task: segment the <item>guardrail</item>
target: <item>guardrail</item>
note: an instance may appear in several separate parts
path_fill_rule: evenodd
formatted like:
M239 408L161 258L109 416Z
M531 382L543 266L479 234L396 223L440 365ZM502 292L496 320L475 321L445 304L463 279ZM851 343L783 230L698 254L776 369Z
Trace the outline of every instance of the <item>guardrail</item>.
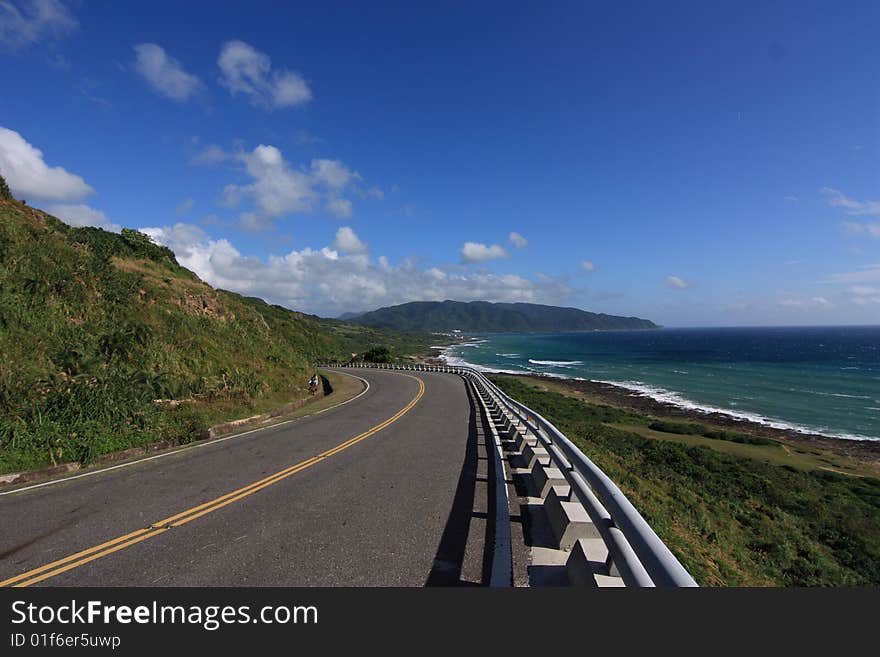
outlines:
M698 586L695 581L612 480L557 428L539 414L507 395L481 372L471 367L440 365L354 363L327 364L319 365L325 367L349 367L449 373L463 376L490 398L512 418L536 436L570 486L572 493L585 509L608 549L609 557L627 586L649 587L653 586L690 587Z

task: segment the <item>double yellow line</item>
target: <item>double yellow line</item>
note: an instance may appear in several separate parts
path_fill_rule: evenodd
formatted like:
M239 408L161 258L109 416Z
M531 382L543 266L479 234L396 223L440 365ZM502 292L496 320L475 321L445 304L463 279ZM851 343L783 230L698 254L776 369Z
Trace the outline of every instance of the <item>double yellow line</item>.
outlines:
M424 394L425 386L422 380L409 375L402 375L415 380L419 383L419 392L408 404L394 415L376 426L326 451L217 498L153 523L149 527L132 532L5 580L0 581L0 587L12 586L17 587L25 587L58 575L143 541L157 536L173 528L178 527L227 506L308 468L372 436L398 420L415 406Z

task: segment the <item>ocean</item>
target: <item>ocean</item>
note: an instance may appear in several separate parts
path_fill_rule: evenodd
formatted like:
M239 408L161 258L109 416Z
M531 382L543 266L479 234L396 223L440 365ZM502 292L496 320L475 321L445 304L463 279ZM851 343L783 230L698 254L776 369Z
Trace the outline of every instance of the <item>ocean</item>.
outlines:
M653 398L696 410L719 412L780 428L841 438L880 440L880 327L783 327L777 328L701 328L563 333L493 334L469 334L469 341L446 349L445 356L449 363L470 364L489 371L547 375L556 377L602 381L638 391Z

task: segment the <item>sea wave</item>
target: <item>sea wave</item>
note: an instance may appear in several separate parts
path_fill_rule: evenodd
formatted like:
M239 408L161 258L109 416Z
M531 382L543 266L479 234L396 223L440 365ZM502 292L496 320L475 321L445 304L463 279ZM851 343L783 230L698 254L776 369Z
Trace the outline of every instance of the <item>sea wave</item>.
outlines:
M841 398L862 399L871 399L870 396L859 395L855 395L840 393L835 393L818 391L806 389L802 391L808 393L823 396L828 396ZM798 390L796 389L790 389L793 390Z
M563 366L580 365L584 363L581 361L564 361L542 360L528 359L528 362L532 364L550 366Z
M521 375L525 373L522 369L518 370L509 370L496 368L492 368L483 366L465 361L463 358L446 354L441 354L440 357L448 366L456 366L469 367L484 373L491 373L514 374Z
M744 420L783 430L811 434L818 434L834 438L850 440L880 440L880 437L874 437L855 434L841 433L823 427L815 428L774 418L766 417L757 413L720 407L694 402L673 391L647 384L641 381L630 381L596 380L599 382L631 390L639 393L661 402L669 403L678 407L706 414L719 413L738 419Z

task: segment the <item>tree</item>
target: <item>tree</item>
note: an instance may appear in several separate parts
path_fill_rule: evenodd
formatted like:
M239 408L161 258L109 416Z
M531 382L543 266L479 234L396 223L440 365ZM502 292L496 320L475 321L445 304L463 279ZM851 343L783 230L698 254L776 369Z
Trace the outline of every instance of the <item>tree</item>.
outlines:
M378 346L373 348L372 348L363 354L363 360L367 362L380 363L388 363L392 362L392 353L390 348L386 346Z
M7 200L14 200L9 188L5 180L1 174L0 177L0 199Z

